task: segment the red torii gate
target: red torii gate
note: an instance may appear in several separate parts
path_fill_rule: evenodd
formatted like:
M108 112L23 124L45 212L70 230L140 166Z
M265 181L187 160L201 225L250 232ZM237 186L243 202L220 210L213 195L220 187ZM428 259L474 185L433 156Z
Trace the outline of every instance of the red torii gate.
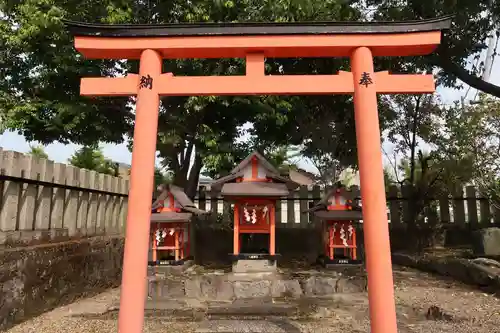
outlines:
M373 72L373 56L409 56L430 54L441 42L441 31L450 28L451 17L444 17L436 19L406 22L339 22L267 24L263 23L150 25L108 25L65 22L75 37L75 47L84 56L91 59L140 59L139 74L131 74L122 78L82 78L80 94L90 96L122 96L137 95L137 101L131 177L118 331L122 333L142 333L144 317L144 301L146 297L147 259L154 169L160 96L179 95L271 95L314 94L353 94L364 223L364 239L366 251L371 325L371 333L396 333L397 329L388 225L387 218L376 93L432 93L435 89L433 75L392 75L387 72ZM351 57L351 72L341 72L336 75L264 75L264 61L266 57L279 58L302 57ZM170 73L162 73L162 59L197 58L226 58L230 57L246 58L246 75L238 76L177 77Z

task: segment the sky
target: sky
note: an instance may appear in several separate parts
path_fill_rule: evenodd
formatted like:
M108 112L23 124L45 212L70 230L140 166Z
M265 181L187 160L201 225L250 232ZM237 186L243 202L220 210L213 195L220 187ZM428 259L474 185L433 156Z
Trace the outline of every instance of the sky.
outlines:
M30 151L30 143L26 141L24 137L16 133L10 132L6 132L0 135L0 146L5 150L11 150L24 153ZM59 143L54 143L46 146L45 150L51 160L61 163L66 163L68 159L80 146L73 144L66 145ZM131 153L128 149L125 143L120 145L110 144L103 144L102 146L104 155L108 158L119 163L131 164ZM441 98L443 104L450 104L456 100L460 100L465 94L466 89L461 90L457 90L445 88L438 88L437 93ZM498 59L495 59L491 75L490 82L495 84L500 85L500 65ZM315 172L317 171L311 162L305 159L297 161L300 167L308 171ZM383 148L389 155L392 150L391 144L385 143ZM474 90L467 95L469 98L474 96ZM384 163L387 165L388 161L384 155Z

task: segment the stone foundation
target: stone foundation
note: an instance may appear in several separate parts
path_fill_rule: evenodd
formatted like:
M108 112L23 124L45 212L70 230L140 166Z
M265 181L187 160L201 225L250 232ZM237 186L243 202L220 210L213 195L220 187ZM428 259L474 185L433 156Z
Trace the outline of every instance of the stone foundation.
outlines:
M357 274L347 274L343 272L329 272L311 271L300 273L294 273L280 272L276 274L264 275L257 273L240 274L216 272L180 277L153 276L149 278L148 299L154 302L176 299L190 299L202 301L220 301L231 302L236 300L245 299L280 298L296 298L318 296L328 296L340 293L357 293L366 291L366 277L363 273L359 274L360 270L357 270Z
M235 273L247 274L248 273L274 273L277 271L277 267L276 260L266 260L268 259L260 260L243 260L241 259L234 262L232 266L232 272Z
M148 266L148 275L153 275L157 274L162 275L181 275L190 267L195 263L191 260L187 260L182 263L183 264L177 265L166 265Z
M84 239L50 244L20 247L0 250L0 306L0 330L5 329L19 322L72 301L80 296L97 293L107 288L118 286L121 278L121 268L123 256L123 239L118 237L95 237Z

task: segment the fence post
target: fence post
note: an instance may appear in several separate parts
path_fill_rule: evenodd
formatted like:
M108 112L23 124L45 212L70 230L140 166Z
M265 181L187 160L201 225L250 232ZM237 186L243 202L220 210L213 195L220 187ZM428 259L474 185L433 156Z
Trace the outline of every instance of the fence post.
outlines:
M282 201L281 199L277 199L275 202L275 223L277 226L278 228L282 223Z
M206 187L204 186L200 186L198 190L198 208L201 210L206 210Z
M19 207L18 230L33 230L35 221L35 213L37 205L37 186L33 184L18 184L20 188L20 195L18 199ZM20 177L28 179L32 179L36 180L39 173L37 161L30 155L23 155L19 161Z
M122 179L119 177L112 177L112 190L116 195L112 197L112 208L113 206L112 215L112 226L113 234L119 234L119 218L120 202L121 196L117 195L121 193L121 191L120 184Z
M391 222L390 226L393 227L397 227L402 225L401 216L401 207L400 203L399 190L398 186L392 184L389 188L388 195L390 215L390 222Z
M40 186L38 191L40 200L39 198L36 220L36 229L48 230L50 227L51 207L52 203L53 186ZM41 171L40 180L47 182L53 183L54 179L54 162L45 158L40 160Z
M468 219L469 226L472 228L476 228L477 227L479 222L478 217L477 204L476 191L474 186L466 186L466 191Z
M287 219L285 227L287 227L291 228L295 227L295 195L296 191L294 190L295 191L290 191L287 198Z
M106 203L107 205L106 195L99 193L97 203L98 201L97 212L97 224L96 233L99 235L104 235L106 228ZM101 191L105 190L105 181L104 174L98 173L97 176L97 189Z
M311 194L313 200L308 202L308 207L306 208L311 208L311 205L313 205L320 200L321 194L321 189L319 185L314 185L312 189ZM315 228L319 225L316 220L315 216L313 212L312 211L309 215L310 226L314 228Z
M88 228L87 235L96 235L97 233L98 220L97 217L98 203L98 199L99 195L93 191L89 196L89 201L87 219L87 230ZM89 188L95 190L99 188L98 183L98 172L91 170L89 173Z
M18 202L19 197L20 186L18 183L11 181L4 181L2 186L1 201L2 204L0 212L0 230L5 232L14 231L17 229ZM19 160L23 156L18 153L10 151L2 151L0 158L1 163L0 166L0 173L9 176L20 176Z
M308 217L308 213L303 212L306 211L308 207L308 201L309 203L308 197L309 193L307 185L301 185L299 191L299 196L300 222L300 227L307 227L309 222Z
M485 198L481 196L480 201L480 224L481 224L487 227L491 224L491 217L492 217L491 213L491 209L489 199Z
M461 186L460 188L454 191L453 193L454 197L453 202L454 207L453 212L453 219L455 224L459 226L464 226L466 222L465 213L463 194L463 189Z
M414 217L414 212L412 212L411 200L413 200L413 191L414 189L412 185L403 185L401 188L402 198L404 199L402 204L403 208L403 222L407 228L412 226L409 224L413 224L417 222L416 221L412 221L412 217Z
M77 230L79 230L80 234L84 236L89 235L90 229L89 231L87 220L88 222L88 217L89 193L84 191L78 191L79 201L78 205L77 226ZM79 180L80 186L85 188L89 188L90 180L89 178L90 174L89 170L83 169L78 169L78 174L77 176Z
M451 222L450 215L450 208L449 195L447 194L442 196L439 200L439 204L440 214L439 218L441 223L444 224L449 223Z
M215 195L213 191L211 191L210 196L211 215L212 215L215 220L217 218L218 210L218 197L216 196Z
M493 204L493 219L494 223L500 225L500 203L498 204Z
M125 234L126 229L127 225L128 202L128 196L130 184L130 180L128 179L124 179L123 181L122 179L123 185L122 192L123 194L127 194L127 197L123 197L121 201L120 210L120 230L122 234Z
M66 190L65 199L66 197L64 216L64 225L68 230L68 235L71 237L76 235L77 231L77 224L78 202L78 191L70 190ZM76 172L78 169L70 165L66 165L66 185L74 186L78 186L78 182Z
M63 188L56 188L53 194L53 199L52 208L50 220L51 225L51 229L62 230L64 225L65 198L65 194L66 190ZM54 168L54 181L56 184L63 185L65 184L66 176L66 164L55 163Z
M105 194L105 220L104 224L105 230L105 234L111 234L113 233L112 228L113 222L112 224L113 202L113 196L109 194ZM112 176L108 174L104 174L104 191L111 192L112 192Z
M224 216L228 216L229 213L231 208L231 203L225 200L223 200L223 209L222 214L223 212Z

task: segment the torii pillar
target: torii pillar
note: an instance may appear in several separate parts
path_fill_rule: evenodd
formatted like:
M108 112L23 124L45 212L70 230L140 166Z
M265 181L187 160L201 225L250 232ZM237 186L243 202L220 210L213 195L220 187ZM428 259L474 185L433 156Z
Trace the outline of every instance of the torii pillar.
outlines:
M146 219L150 220L152 202L151 197L154 187L154 176L159 108L160 99L157 82L162 70L162 57L155 50L147 49L140 54L140 62L139 75L143 78L147 78L147 82L136 82L134 89L137 93L135 123L133 140L132 163L126 227L125 243L120 303L119 332L128 330L123 326L130 326L129 331L142 332L144 317L144 305L147 295L147 281L148 251L150 243L150 223L146 223ZM128 313L142 313L142 316L122 316ZM139 274L133 274L138 270L144 270ZM132 288L126 286L137 286Z
M369 307L372 332L397 332L397 326L394 296L390 239L388 224L381 221L387 221L386 198L383 168L381 140L377 102L377 94L376 85L369 80L369 74L374 72L372 51L365 47L359 47L354 50L351 56L351 67L354 79L360 80L354 83L354 102L355 122L361 195L363 206L363 220L368 222L363 224L364 242L366 257L366 269L368 273ZM376 311L385 308L389 311ZM379 281L387 281L380 285Z

